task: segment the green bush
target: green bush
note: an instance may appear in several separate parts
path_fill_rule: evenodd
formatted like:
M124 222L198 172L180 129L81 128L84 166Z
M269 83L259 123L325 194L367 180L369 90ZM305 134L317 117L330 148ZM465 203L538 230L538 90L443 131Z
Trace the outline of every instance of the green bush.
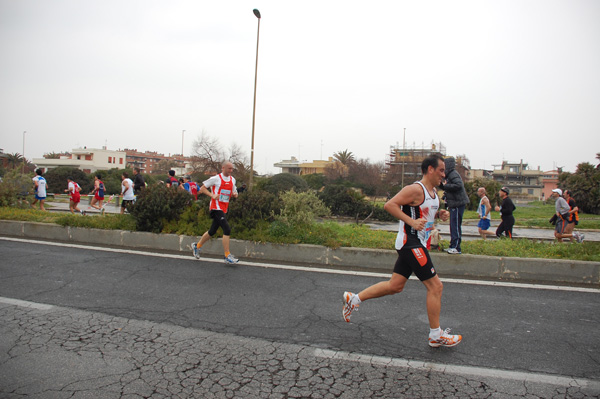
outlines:
M61 166L49 170L43 175L47 182L50 192L58 194L63 194L65 189L67 189L68 185L67 177L71 177L82 187L81 194L86 194L92 191L94 187L94 181L93 176L86 173L79 169L71 167Z
M330 210L333 215L354 217L359 216L366 216L370 213L370 209L362 194L350 188L340 185L327 185L323 191L319 193L319 197Z
M169 188L163 185L157 184L148 187L138 195L136 202L128 208L129 213L133 216L136 222L137 230L142 231L149 231L157 233L162 232L165 223L179 219L180 215L193 203L193 196L186 191Z
M5 174L0 185L0 206L16 206L29 207L29 204L26 200L27 195L31 192L33 192L32 176L24 174L20 174L16 169Z
M271 193L255 188L251 191L242 193L230 202L228 210L228 220L232 228L238 232L241 231L251 230L257 227L261 221L265 221L272 222L275 215L279 215L281 207L281 203L278 197Z
M276 219L291 226L299 226L308 225L314 222L316 217L328 216L332 213L319 198L312 192L303 192L297 193L293 189L279 195L283 206L281 213Z
M308 185L306 181L299 176L287 173L282 173L273 176L269 179L263 180L258 183L256 187L257 189L266 191L275 195L279 195L279 193L288 191L293 189L297 192L300 192L308 190Z
M324 174L318 173L320 174L310 174L302 175L301 178L305 180L307 183L309 188L316 190L320 190L321 188L325 186L326 178Z

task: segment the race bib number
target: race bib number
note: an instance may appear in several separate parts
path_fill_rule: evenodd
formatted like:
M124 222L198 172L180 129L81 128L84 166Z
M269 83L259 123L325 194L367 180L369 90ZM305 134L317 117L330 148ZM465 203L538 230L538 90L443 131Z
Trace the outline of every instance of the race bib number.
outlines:
M219 197L219 202L227 203L230 201L231 191L232 190L226 190L222 189L220 192Z
M424 229L425 233L425 241L427 241L431 235L433 231L434 227L434 222L427 222Z

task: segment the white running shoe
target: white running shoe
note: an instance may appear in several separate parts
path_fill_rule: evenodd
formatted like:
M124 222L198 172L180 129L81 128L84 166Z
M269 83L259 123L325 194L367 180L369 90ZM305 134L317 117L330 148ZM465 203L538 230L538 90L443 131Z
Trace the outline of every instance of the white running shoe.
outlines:
M461 335L449 335L450 329L448 328L442 332L441 336L437 339L433 339L429 336L429 346L435 348L443 346L446 347L452 347L457 345L463 340Z
M353 305L351 304L352 300L356 294L354 294L350 292L344 292L343 297L343 301L344 305L343 308L343 317L346 322L350 322L351 314L353 311L358 310L359 305Z
M584 241L585 235L581 233L578 233L578 242L581 243Z
M462 253L455 248L449 248L447 251L448 254L460 254Z
M226 257L224 257L224 259L225 263L232 264L238 263L239 261L240 260L236 258L231 254L230 254Z
M201 248L197 248L197 243L192 243L190 246L192 250L193 254L193 255L196 259L200 259L200 254Z

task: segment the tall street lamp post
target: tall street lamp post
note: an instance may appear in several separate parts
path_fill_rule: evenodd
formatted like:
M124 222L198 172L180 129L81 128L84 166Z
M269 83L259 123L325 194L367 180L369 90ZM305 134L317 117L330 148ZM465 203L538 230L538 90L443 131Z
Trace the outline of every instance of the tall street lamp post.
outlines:
M251 152L250 170L250 174L248 188L251 191L253 183L253 178L254 168L253 170L254 162L254 146L255 124L256 96L257 78L258 55L260 26L261 15L258 9L254 9L253 12L258 19L257 44L255 70L254 98L253 108L252 129Z

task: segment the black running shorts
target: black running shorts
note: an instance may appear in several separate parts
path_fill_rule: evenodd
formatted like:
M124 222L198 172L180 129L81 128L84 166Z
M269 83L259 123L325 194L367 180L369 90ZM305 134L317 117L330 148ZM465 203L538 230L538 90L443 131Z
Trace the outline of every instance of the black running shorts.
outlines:
M403 276L408 279L413 272L418 277L420 281L425 281L435 276L436 272L428 252L423 246L413 248L402 248L401 250L397 250L398 254L398 258L394 268L394 272Z

